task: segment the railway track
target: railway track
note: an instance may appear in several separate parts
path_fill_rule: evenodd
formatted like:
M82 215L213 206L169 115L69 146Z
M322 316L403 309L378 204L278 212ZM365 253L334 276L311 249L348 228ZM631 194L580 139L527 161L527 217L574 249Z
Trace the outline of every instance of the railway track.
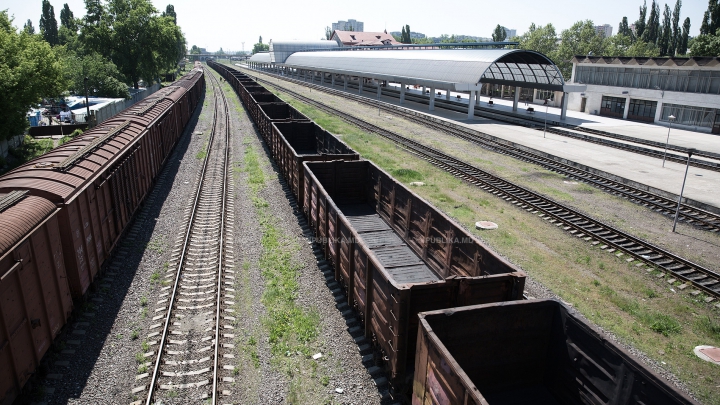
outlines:
M229 392L222 389L224 384L233 384L232 366L222 367L222 359L233 356L225 350L232 349L233 336L232 297L232 269L232 230L225 225L233 221L231 194L232 186L228 179L229 164L230 120L228 103L216 77L206 68L206 74L214 88L215 102L212 126L207 145L207 152L197 179L197 188L185 216L186 225L177 242L166 278L171 284L161 289L155 319L163 322L152 325L148 339L159 338L157 351L148 353L154 358L151 370L145 375L138 376L138 381L147 376L150 380L146 393L146 399L136 404L176 403L180 404L201 402L216 405L220 394Z
M677 289L684 290L692 285L691 294L696 295L703 293L709 296L705 300L709 302L720 296L720 274L708 269L626 233L542 195L514 184L446 154L400 135L382 128L269 81L264 81L269 85L274 87L305 103L338 117L369 132L375 133L388 139L428 162L525 210L535 214L575 236L583 239L619 257L625 255L628 262L634 262L637 267L646 266L648 271L659 270L663 276L681 282Z
M630 142L656 148L664 148L665 144L653 141L636 138L578 126L572 126L563 128L549 124L546 129L543 121L524 118L510 115L501 111L493 111L489 108L476 106L474 113L475 116L526 127L532 129L572 138L604 146L661 159L683 164L687 163L688 148L668 144L668 151L683 152L681 156L670 152L666 154L661 150L631 145L623 142ZM713 171L720 171L720 154L695 149L694 154L695 158L690 158L690 165L700 168ZM458 102L436 99L435 107L463 113L467 112L467 105ZM320 89L327 87L279 75L269 72L262 72L269 75L308 86L314 86ZM332 89L347 98L366 98L366 104L376 103L376 107L383 102L357 95L350 94ZM424 97L414 94L406 94L406 100L426 105L430 102ZM399 90L385 88L383 94L390 97L399 98ZM347 88L358 90L357 85L349 84ZM701 157L715 161L702 160L696 157ZM330 84L323 81L322 84ZM365 90L370 91L372 87Z
M627 199L635 203L640 204L656 212L673 218L677 207L677 200L669 198L618 182L610 178L587 171L503 142L486 133L430 117L424 114L390 104L317 85L313 85L297 80L275 75L276 77L304 85L335 95L348 98L389 112L411 120L431 128L468 141L489 150L509 156L530 163L535 164L555 172L586 183L607 192ZM684 203L680 205L679 220L711 232L720 232L720 215ZM273 83L259 78L258 81L271 84Z

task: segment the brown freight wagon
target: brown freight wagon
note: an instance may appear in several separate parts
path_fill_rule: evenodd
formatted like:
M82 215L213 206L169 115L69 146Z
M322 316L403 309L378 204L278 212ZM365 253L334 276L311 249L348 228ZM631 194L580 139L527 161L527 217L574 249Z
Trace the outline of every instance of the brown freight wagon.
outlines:
M290 122L273 122L271 136L266 141L276 163L289 185L301 208L304 200L304 173L303 162L308 161L359 160L359 154L335 136L312 121L294 121Z
M52 202L40 197L27 195L25 190L0 194L0 276L0 404L5 405L11 404L35 370L72 312L72 302L66 274L57 215L59 210Z
M696 403L636 359L558 301L550 300L532 300L479 305L421 313L418 335L412 398L412 405L437 404L456 405L513 405L530 404L537 405L594 404L599 405L662 404L675 405Z
M355 307L364 323L365 336L372 339L383 355L393 385L399 389L404 387L413 369L419 312L475 304L522 299L526 274L502 258L448 217L369 161L336 161L327 163L303 162L305 172L304 209L309 219L310 225L323 245L326 257L334 266L336 279L347 289L349 304Z
M257 105L258 111L257 118L255 122L257 127L265 141L269 141L269 138L273 131L272 124L274 122L301 121L309 122L310 119L290 105L284 102L274 102L270 103L258 103Z
M183 129L179 125L180 112L172 107L183 108L160 93L158 102L147 101L141 106L133 107L70 141L0 177L0 193L24 188L34 195L48 199L62 209L57 215L60 226L62 246L69 285L73 298L78 299L84 294L154 183L155 178ZM187 90L180 88L173 91L179 95Z

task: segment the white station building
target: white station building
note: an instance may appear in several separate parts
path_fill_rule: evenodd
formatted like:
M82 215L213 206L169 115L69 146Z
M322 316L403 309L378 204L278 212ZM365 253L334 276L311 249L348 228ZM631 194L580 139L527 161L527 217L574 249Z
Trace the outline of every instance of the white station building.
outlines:
M667 125L671 122L669 116L675 116L672 125L691 130L716 134L720 134L720 60L716 57L662 58L576 56L573 60L573 69L571 83L587 85L585 92L569 94L568 109L598 115L621 118L626 120L656 123Z

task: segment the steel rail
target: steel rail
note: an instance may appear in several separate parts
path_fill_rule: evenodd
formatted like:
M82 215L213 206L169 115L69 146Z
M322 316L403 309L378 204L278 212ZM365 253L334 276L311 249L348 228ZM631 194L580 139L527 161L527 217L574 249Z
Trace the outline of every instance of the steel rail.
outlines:
M660 159L663 157L663 152L637 146L632 147L625 143L576 133L571 131L582 132L655 147L665 147L656 145L652 141L648 141L637 138L625 137L621 135L575 126L569 129L561 129L556 126L547 126L547 132L609 147ZM513 116L497 111L490 111L477 105L473 115L494 120L522 126L541 131L543 130L542 123L518 116ZM464 113L467 109L466 105L451 101L435 99L435 107ZM720 171L720 162L718 163L693 158L689 161L691 166L713 171ZM270 72L259 70L264 74L301 84L309 87L313 86L322 89L327 87ZM429 101L420 95L406 94L406 100L428 105ZM667 154L667 160L686 165L687 157L674 154ZM705 151L696 151L695 155L716 160L720 159L720 155ZM387 96L395 98L399 97L399 90L388 89L383 93ZM687 148L672 145L669 150L686 152ZM359 97L363 98L363 95L349 95L343 92L346 98ZM358 89L357 85L348 84L348 88ZM379 104L377 100L372 100Z
M220 84L216 82L217 80L212 73L211 76L215 82L222 98L225 112L225 135L226 145L224 157L225 163L223 167L222 205L220 229L218 269L216 315L215 342L213 376L212 405L217 405L218 381L220 333L221 291L222 283L224 250L224 237L226 210L229 157L230 133L230 123L228 102Z
M162 355L167 342L167 338L171 322L172 310L176 299L182 271L188 251L190 239L203 190L206 186L205 181L209 161L211 156L209 152L214 142L217 129L217 121L219 97L215 92L215 107L213 110L213 116L210 136L208 142L208 152L203 162L198 181L198 186L196 190L188 223L186 228L180 255L177 266L175 278L162 333L155 362L146 400L146 405L152 405L158 379ZM216 358L214 374L214 379L216 379L217 365L218 329L216 326ZM213 389L212 405L216 405L217 401L215 389ZM219 306L220 300L220 290L218 289L217 293ZM213 79L215 77L209 74L209 69L206 69L206 74ZM225 173L227 173L227 159L225 165ZM220 246L220 253L222 256L222 246ZM224 218L224 209L221 216ZM219 317L216 321L219 326ZM223 198L223 205L224 207L225 198ZM220 274L217 280L221 280ZM223 183L226 184L227 178ZM225 108L227 112L227 106Z
M659 247L635 237L553 200L505 180L427 146L348 114L273 83L267 82L271 85L301 101L321 109L365 130L382 136L407 149L412 153L460 178L510 202L534 213L542 212L543 217L550 217L549 221L559 226L565 224L565 230L588 241L595 239L594 244L604 243L602 248L612 252L618 251L628 255L642 263L660 269L674 277L692 285L699 290L716 298L720 296L720 274L701 266Z
M555 172L586 182L602 190L618 195L645 206L664 215L673 216L677 205L677 199L672 199L613 180L607 177L544 157L536 153L497 141L492 135L455 124L433 119L421 113L362 96L351 94L334 89L264 72L262 72L285 80L317 89L335 95L352 99L415 121L420 121L424 125L476 144L484 148L544 167ZM682 203L680 211L680 218L690 224L711 232L720 232L720 215L715 213ZM257 78L259 82L273 83L272 82Z

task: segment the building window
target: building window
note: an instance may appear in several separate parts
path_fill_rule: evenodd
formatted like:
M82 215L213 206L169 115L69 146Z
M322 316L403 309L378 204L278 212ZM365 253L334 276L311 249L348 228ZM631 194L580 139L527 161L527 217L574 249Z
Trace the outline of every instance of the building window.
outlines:
M632 120L648 122L654 122L654 118L656 113L657 106L657 102L654 101L631 99L629 104L628 119Z
M539 99L543 100L547 99L551 101L554 101L554 95L555 95L554 91L548 90L538 90L537 93L537 99Z
M662 111L660 121L669 122L669 116L673 114L676 118L673 122L678 124L690 126L695 126L711 128L718 110L711 108L705 108L701 107L680 105L667 103L662 105Z
M720 71L649 68L635 68L576 65L574 81L578 83L633 88L693 93L712 94L720 94Z
M624 113L626 98L620 98L607 96L603 96L601 103L601 110L600 115L622 118Z

